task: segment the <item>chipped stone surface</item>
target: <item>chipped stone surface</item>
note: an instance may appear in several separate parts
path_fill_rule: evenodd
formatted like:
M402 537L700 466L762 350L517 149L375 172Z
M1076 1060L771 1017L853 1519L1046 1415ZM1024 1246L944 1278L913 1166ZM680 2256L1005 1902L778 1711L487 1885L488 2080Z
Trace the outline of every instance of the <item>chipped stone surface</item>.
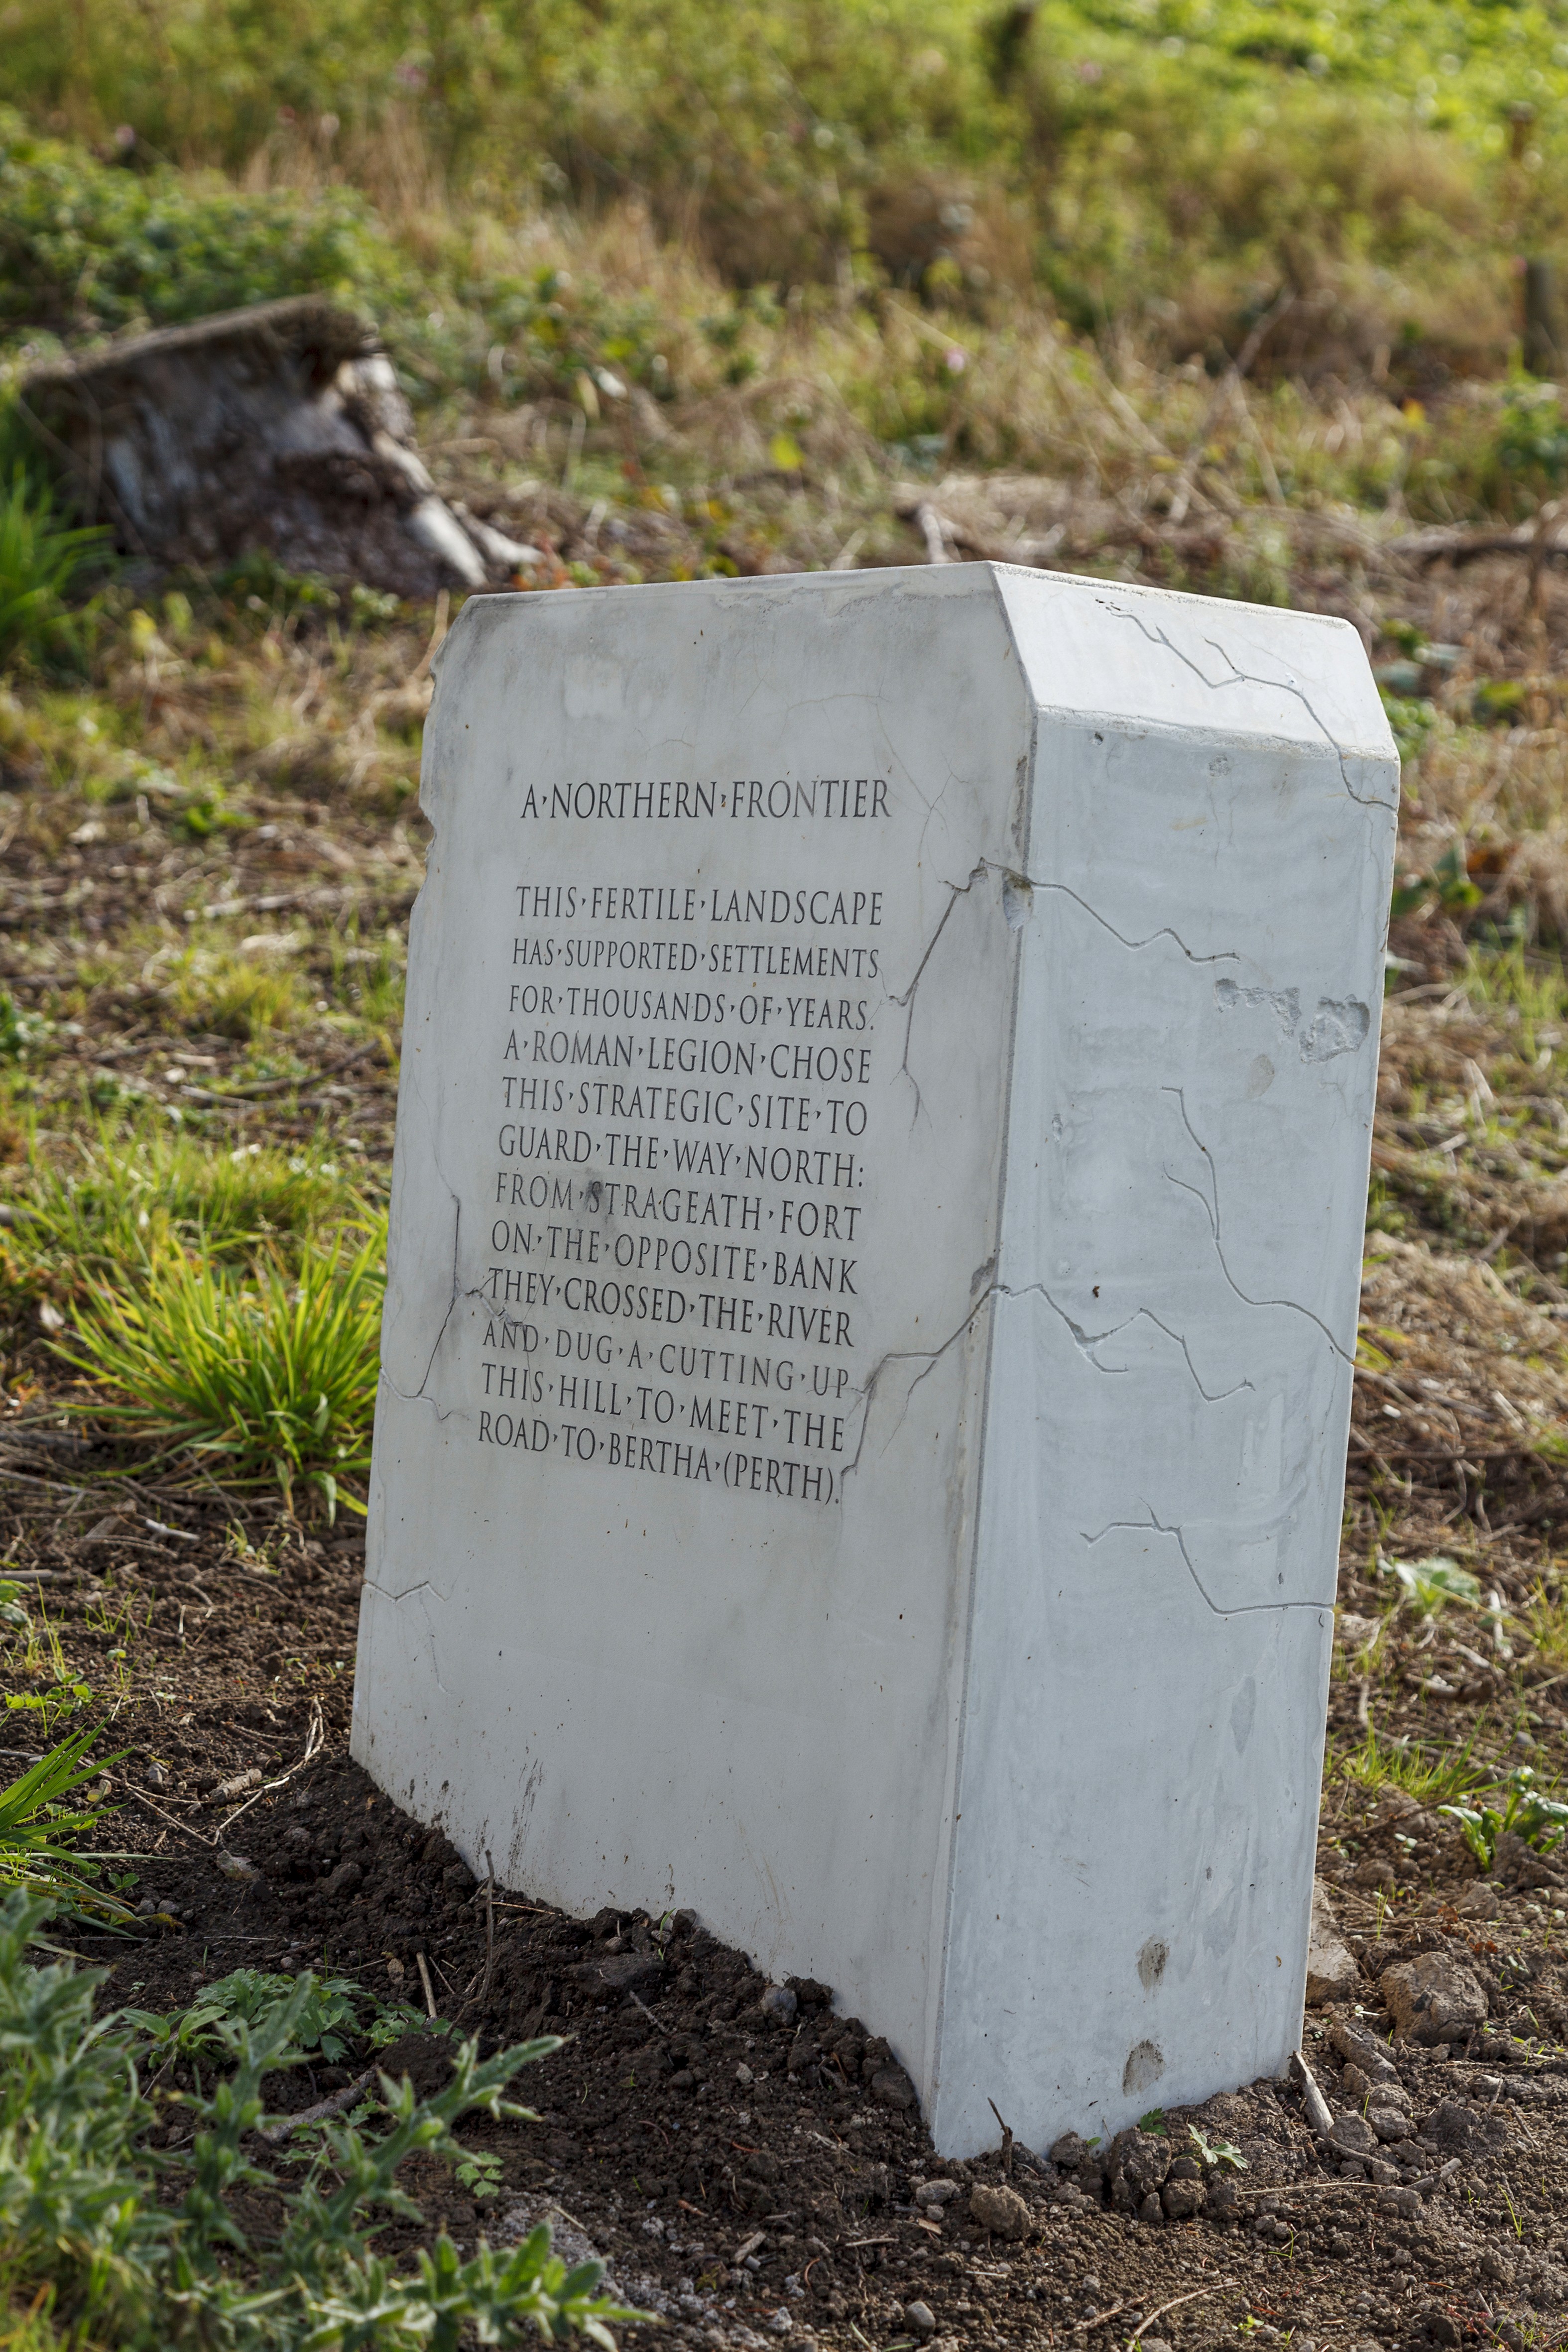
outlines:
M422 790L437 834L413 934L353 1749L401 1804L445 1822L475 1870L574 1909L689 1906L773 1976L816 1977L888 2041L949 2156L991 2144L998 2084L1020 2139L1095 2137L1283 2065L1300 2032L1397 765L1357 636L1342 624L1000 567L967 566L468 602L441 652Z
M1327 1890L1319 1880L1314 1880L1311 1902L1306 1988L1307 2007L1319 2007L1329 2001L1353 1999L1361 1982L1358 1964L1335 1927Z

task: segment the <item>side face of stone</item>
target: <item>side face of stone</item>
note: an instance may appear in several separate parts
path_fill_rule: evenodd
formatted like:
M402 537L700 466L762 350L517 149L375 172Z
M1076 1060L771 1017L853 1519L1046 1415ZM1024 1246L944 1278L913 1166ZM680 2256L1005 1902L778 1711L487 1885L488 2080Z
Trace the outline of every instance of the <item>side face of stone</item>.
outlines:
M944 2005L932 2073L937 2144L966 2155L994 2137L986 2102L1005 2083L1014 2126L1035 2140L1113 2132L1153 2105L1193 2101L1282 2065L1300 2037L1398 768L1359 640L1343 624L1151 593L1006 572L999 575L1037 712L1027 852L1010 891L1020 955Z
M1021 864L1031 706L993 576L952 571L470 602L442 653L422 792L437 833L413 930L354 1752L411 1811L444 1817L463 1853L568 1909L686 1905L767 1969L819 1978L887 2037L925 2095L939 1990L1016 950L999 878Z

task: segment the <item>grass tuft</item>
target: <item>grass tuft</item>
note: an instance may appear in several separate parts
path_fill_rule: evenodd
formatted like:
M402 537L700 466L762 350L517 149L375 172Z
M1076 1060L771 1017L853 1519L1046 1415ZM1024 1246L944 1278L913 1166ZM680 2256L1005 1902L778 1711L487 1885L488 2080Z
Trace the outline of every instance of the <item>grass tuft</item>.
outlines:
M339 1500L363 1510L351 1486L368 1477L384 1278L385 1228L379 1223L357 1246L350 1234L306 1256L296 1273L276 1261L250 1270L230 1270L181 1250L156 1260L134 1295L95 1280L74 1333L58 1347L67 1362L99 1386L100 1394L80 1400L79 1412L168 1455L186 1450L237 1486L276 1483L290 1501L296 1483L308 1482L334 1514Z
M266 1034L297 1025L307 1007L298 975L285 965L251 960L229 951L195 948L176 959L167 983L171 1006L180 1024L189 1032L249 1042Z
M1471 1756L1472 1741L1458 1751L1428 1749L1418 1745L1381 1740L1374 1727L1369 1727L1360 1747L1342 1755L1338 1768L1341 1777L1371 1792L1384 1787L1396 1787L1426 1807L1449 1802L1495 1781L1495 1773Z
M76 1841L94 1829L100 1814L98 1808L80 1809L67 1801L119 1758L88 1760L99 1733L91 1728L63 1740L0 1791L0 1889L24 1889L48 1896L74 1911L89 1911L117 1920L130 1916L126 1907L91 1885L100 1873L97 1862L76 1852Z
M19 462L0 488L0 663L16 661L37 669L79 658L82 622L68 609L68 599L83 572L107 550L109 533L102 529L68 526L58 518L51 489L34 481Z

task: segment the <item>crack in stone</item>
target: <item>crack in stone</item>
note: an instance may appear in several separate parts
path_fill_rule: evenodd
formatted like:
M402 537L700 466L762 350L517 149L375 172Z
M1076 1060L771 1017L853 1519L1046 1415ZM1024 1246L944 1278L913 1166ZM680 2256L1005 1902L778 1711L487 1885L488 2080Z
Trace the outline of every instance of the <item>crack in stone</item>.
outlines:
M919 1083L908 1065L912 1031L914 1000L919 982L939 942L958 899L968 894L988 871L987 862L983 860L973 867L965 885L946 885L951 895L905 992L889 995L890 1003L907 1010L906 1033L899 1076L906 1078L914 1089L915 1102L910 1129L923 1110L923 1097Z
M1121 933L1102 915L1069 886L1056 882L1040 882L1026 877L1031 892L1058 893L1067 896L1130 951L1137 952L1162 939L1170 939L1188 961L1195 964L1210 964L1225 961L1244 961L1239 951L1225 950L1208 954L1193 951L1173 927L1163 926L1145 938L1133 940Z
M1254 1298L1241 1289L1230 1271L1224 1252L1217 1192L1217 1173L1209 1150L1197 1136L1187 1112L1183 1087L1165 1086L1160 1091L1175 1096L1183 1122L1191 1141L1206 1162L1213 1196L1165 1169L1161 1171L1173 1186L1189 1192L1202 1205L1209 1224L1217 1260L1226 1281L1238 1300L1255 1309L1278 1308L1300 1314L1316 1326L1345 1365L1353 1367L1353 1354L1346 1350L1321 1317L1299 1302L1284 1298Z
M884 1453L904 1423L914 1391L951 1348L960 1340L979 1315L996 1298L1019 1299L1038 1295L1065 1325L1082 1356L1098 1373L1106 1378L1125 1377L1125 1370L1099 1363L1092 1350L1146 1318L1181 1350L1188 1373L1205 1403L1217 1403L1242 1391L1255 1391L1255 1383L1246 1377L1222 1391L1208 1392L1198 1375L1185 1338L1144 1307L1099 1334L1085 1331L1040 1282L1016 1286L993 1282L973 1304L952 1333L934 1349L890 1351L878 1360L862 1391L864 1407L860 1435L853 1459L845 1465L844 1475L858 1468L879 1381L887 1366L902 1362L921 1362L923 1368L910 1383L901 1410L883 1447Z
M461 1211L461 1201L443 1174L441 1181L446 1185L455 1211L452 1256L451 1296L431 1349L425 1372L417 1388L412 1391L402 1391L383 1365L381 1375L393 1393L403 1402L425 1402L435 1411L438 1422L443 1422L458 1410L455 1407L443 1412L436 1400L425 1393L452 1315L464 1297L482 1297L482 1291L470 1290L465 1293L460 1289L458 1269Z
M905 992L889 994L889 1002L907 1011L905 1039L899 1075L908 1080L916 1094L911 1126L923 1110L923 1094L909 1064L916 990L958 901L989 874L1001 875L1005 886L1021 881L1029 893L1058 894L1067 897L1130 952L1138 952L1163 939L1169 939L1189 962L1198 965L1246 961L1237 950L1203 953L1191 950L1173 926L1163 926L1142 939L1130 939L1068 885L1022 875L993 859L983 858L976 863L963 885L948 884L949 898Z
M1149 1502L1143 1501L1147 1519L1114 1520L1093 1535L1089 1530L1079 1530L1080 1538L1091 1550L1110 1533L1118 1530L1152 1531L1173 1538L1194 1587L1211 1612L1220 1616L1300 1608L1320 1609L1329 1604L1309 1601L1278 1601L1235 1604L1228 1608L1215 1602L1205 1586L1188 1550L1184 1528L1178 1523L1161 1523Z
M367 1577L365 1580L370 1589L395 1606L407 1600L419 1597L426 1637L429 1643L431 1671L437 1689L445 1696L450 1696L440 1675L436 1628L430 1617L427 1604L423 1600L424 1594L433 1591L445 1606L449 1597L428 1579L423 1579L406 1588L394 1591L377 1580Z
M433 1591L445 1605L449 1596L444 1592L428 1578L422 1579L407 1587L394 1591L376 1580L367 1577L364 1580L369 1589L395 1604L427 1591Z
M1351 782L1342 748L1304 690L1290 680L1243 671L1219 642L1208 636L1203 640L1228 666L1232 676L1212 680L1193 658L1171 640L1163 626L1152 631L1138 614L1119 607L1103 596L1097 601L1115 616L1131 621L1149 643L1160 645L1190 669L1209 690L1217 692L1237 683L1254 683L1297 698L1337 759L1346 794L1361 805L1392 811L1398 803L1376 796L1359 793Z

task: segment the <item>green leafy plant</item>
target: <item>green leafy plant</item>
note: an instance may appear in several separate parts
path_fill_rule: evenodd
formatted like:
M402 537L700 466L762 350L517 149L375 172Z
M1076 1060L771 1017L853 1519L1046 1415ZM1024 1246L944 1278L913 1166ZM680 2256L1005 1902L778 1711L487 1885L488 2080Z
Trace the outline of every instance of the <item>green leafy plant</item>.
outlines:
M78 1410L167 1454L187 1450L241 1485L275 1482L289 1496L297 1481L310 1481L333 1513L340 1499L363 1509L340 1482L368 1476L370 1432L378 1375L380 1318L384 1283L384 1228L379 1223L357 1247L349 1236L306 1256L297 1275L277 1262L237 1274L176 1251L156 1262L135 1294L97 1280L89 1286L87 1312L58 1351L102 1391L79 1401Z
M0 990L0 1061L20 1061L38 1051L47 1041L51 1025L46 1017L33 1011L18 1007L9 991Z
M314 289L347 296L387 291L404 273L362 198L347 189L330 188L308 203L294 195L246 195L221 185L185 181L171 170L144 174L108 166L83 150L34 135L10 109L0 110L0 321L46 322L64 329L90 320L109 328L193 319L249 302Z
M1451 1601L1473 1609L1481 1606L1481 1588L1478 1579L1448 1558L1435 1556L1414 1561L1394 1559L1385 1563L1402 1586L1405 1596L1423 1619L1432 1617Z
M467 2156L452 2127L468 2112L521 2122L535 2118L504 2095L519 2071L559 2045L549 2040L519 2045L481 2063L474 2041L455 2051L449 2084L428 2100L382 2074L373 2127L327 2126L301 2173L291 2179L261 2162L262 2129L288 2123L268 2115L261 2094L265 2077L300 2062L297 2032L318 1990L307 1976L248 2022L226 2017L213 2025L219 2050L210 2085L173 2095L189 2137L175 2152L153 2151L146 2137L163 2108L142 2092L139 2062L147 2042L139 2023L121 2015L95 2021L92 2000L102 1972L29 1964L28 1948L50 1916L47 1904L17 1892L0 1909L0 2231L6 2247L8 2284L51 2298L51 2318L73 2343L113 2343L121 2352L156 2352L171 2341L247 2352L455 2352L463 2341L506 2347L582 2333L614 2352L608 2324L645 2317L598 2293L604 2266L593 2261L567 2269L542 2226L512 2250L479 2245L467 2261L443 2234L410 2271L395 2271L374 2243L389 2218L420 2219L396 2176L407 2158L422 2152L458 2165ZM246 2210L258 2193L283 2210L280 2224L252 2238Z
M1537 497L1547 495L1568 478L1568 419L1557 384L1518 376L1506 387L1497 433L1497 457L1503 470L1520 480Z
M62 1741L0 1791L0 1888L30 1890L47 1895L70 1908L119 1919L130 1917L124 1905L93 1883L102 1875L98 1860L77 1852L77 1841L94 1831L104 1808L71 1804L68 1801L106 1769L104 1762L89 1759L99 1735L91 1728Z
M1435 899L1447 914L1461 916L1479 904L1484 893L1469 877L1463 841L1452 840L1428 872L1407 882L1395 884L1391 899L1391 913L1395 920L1406 916L1428 899ZM1419 747L1409 748L1402 736L1400 745L1403 757L1409 759Z
M456 2177L459 2184L479 2199L488 2199L498 2195L501 2184L502 2158L493 2152L468 2150L456 2164Z
M295 1992L298 1979L274 1973L242 1968L205 1986L199 1997L187 2010L164 2014L136 2010L123 2011L126 2021L145 2037L150 2050L220 2051L226 2047L224 2028L234 2023L256 2024ZM292 2031L293 2045L302 2053L320 2056L326 2063L338 2064L362 2037L361 2011L368 2004L380 2022L386 2012L353 1979L312 1979L309 1992L298 2009ZM377 2047L419 2021L413 2010L399 2010L392 2032L384 2034Z
M1489 1804L1475 1806L1445 1805L1439 1809L1458 1821L1466 1844L1484 1871L1494 1867L1498 1839L1504 1833L1513 1834L1540 1852L1558 1844L1568 1832L1568 1803L1547 1797L1536 1789L1534 1769L1521 1765L1507 1777L1501 1806Z
M1248 2169L1247 2161L1235 2145L1225 2139L1211 2141L1198 2126L1189 2125L1188 2130L1200 2161L1211 2168L1227 2168L1238 2170Z
M61 657L73 660L79 651L80 625L67 601L89 563L104 562L110 537L104 529L69 526L58 513L52 491L17 462L7 482L0 481L0 663L21 659L40 667Z

